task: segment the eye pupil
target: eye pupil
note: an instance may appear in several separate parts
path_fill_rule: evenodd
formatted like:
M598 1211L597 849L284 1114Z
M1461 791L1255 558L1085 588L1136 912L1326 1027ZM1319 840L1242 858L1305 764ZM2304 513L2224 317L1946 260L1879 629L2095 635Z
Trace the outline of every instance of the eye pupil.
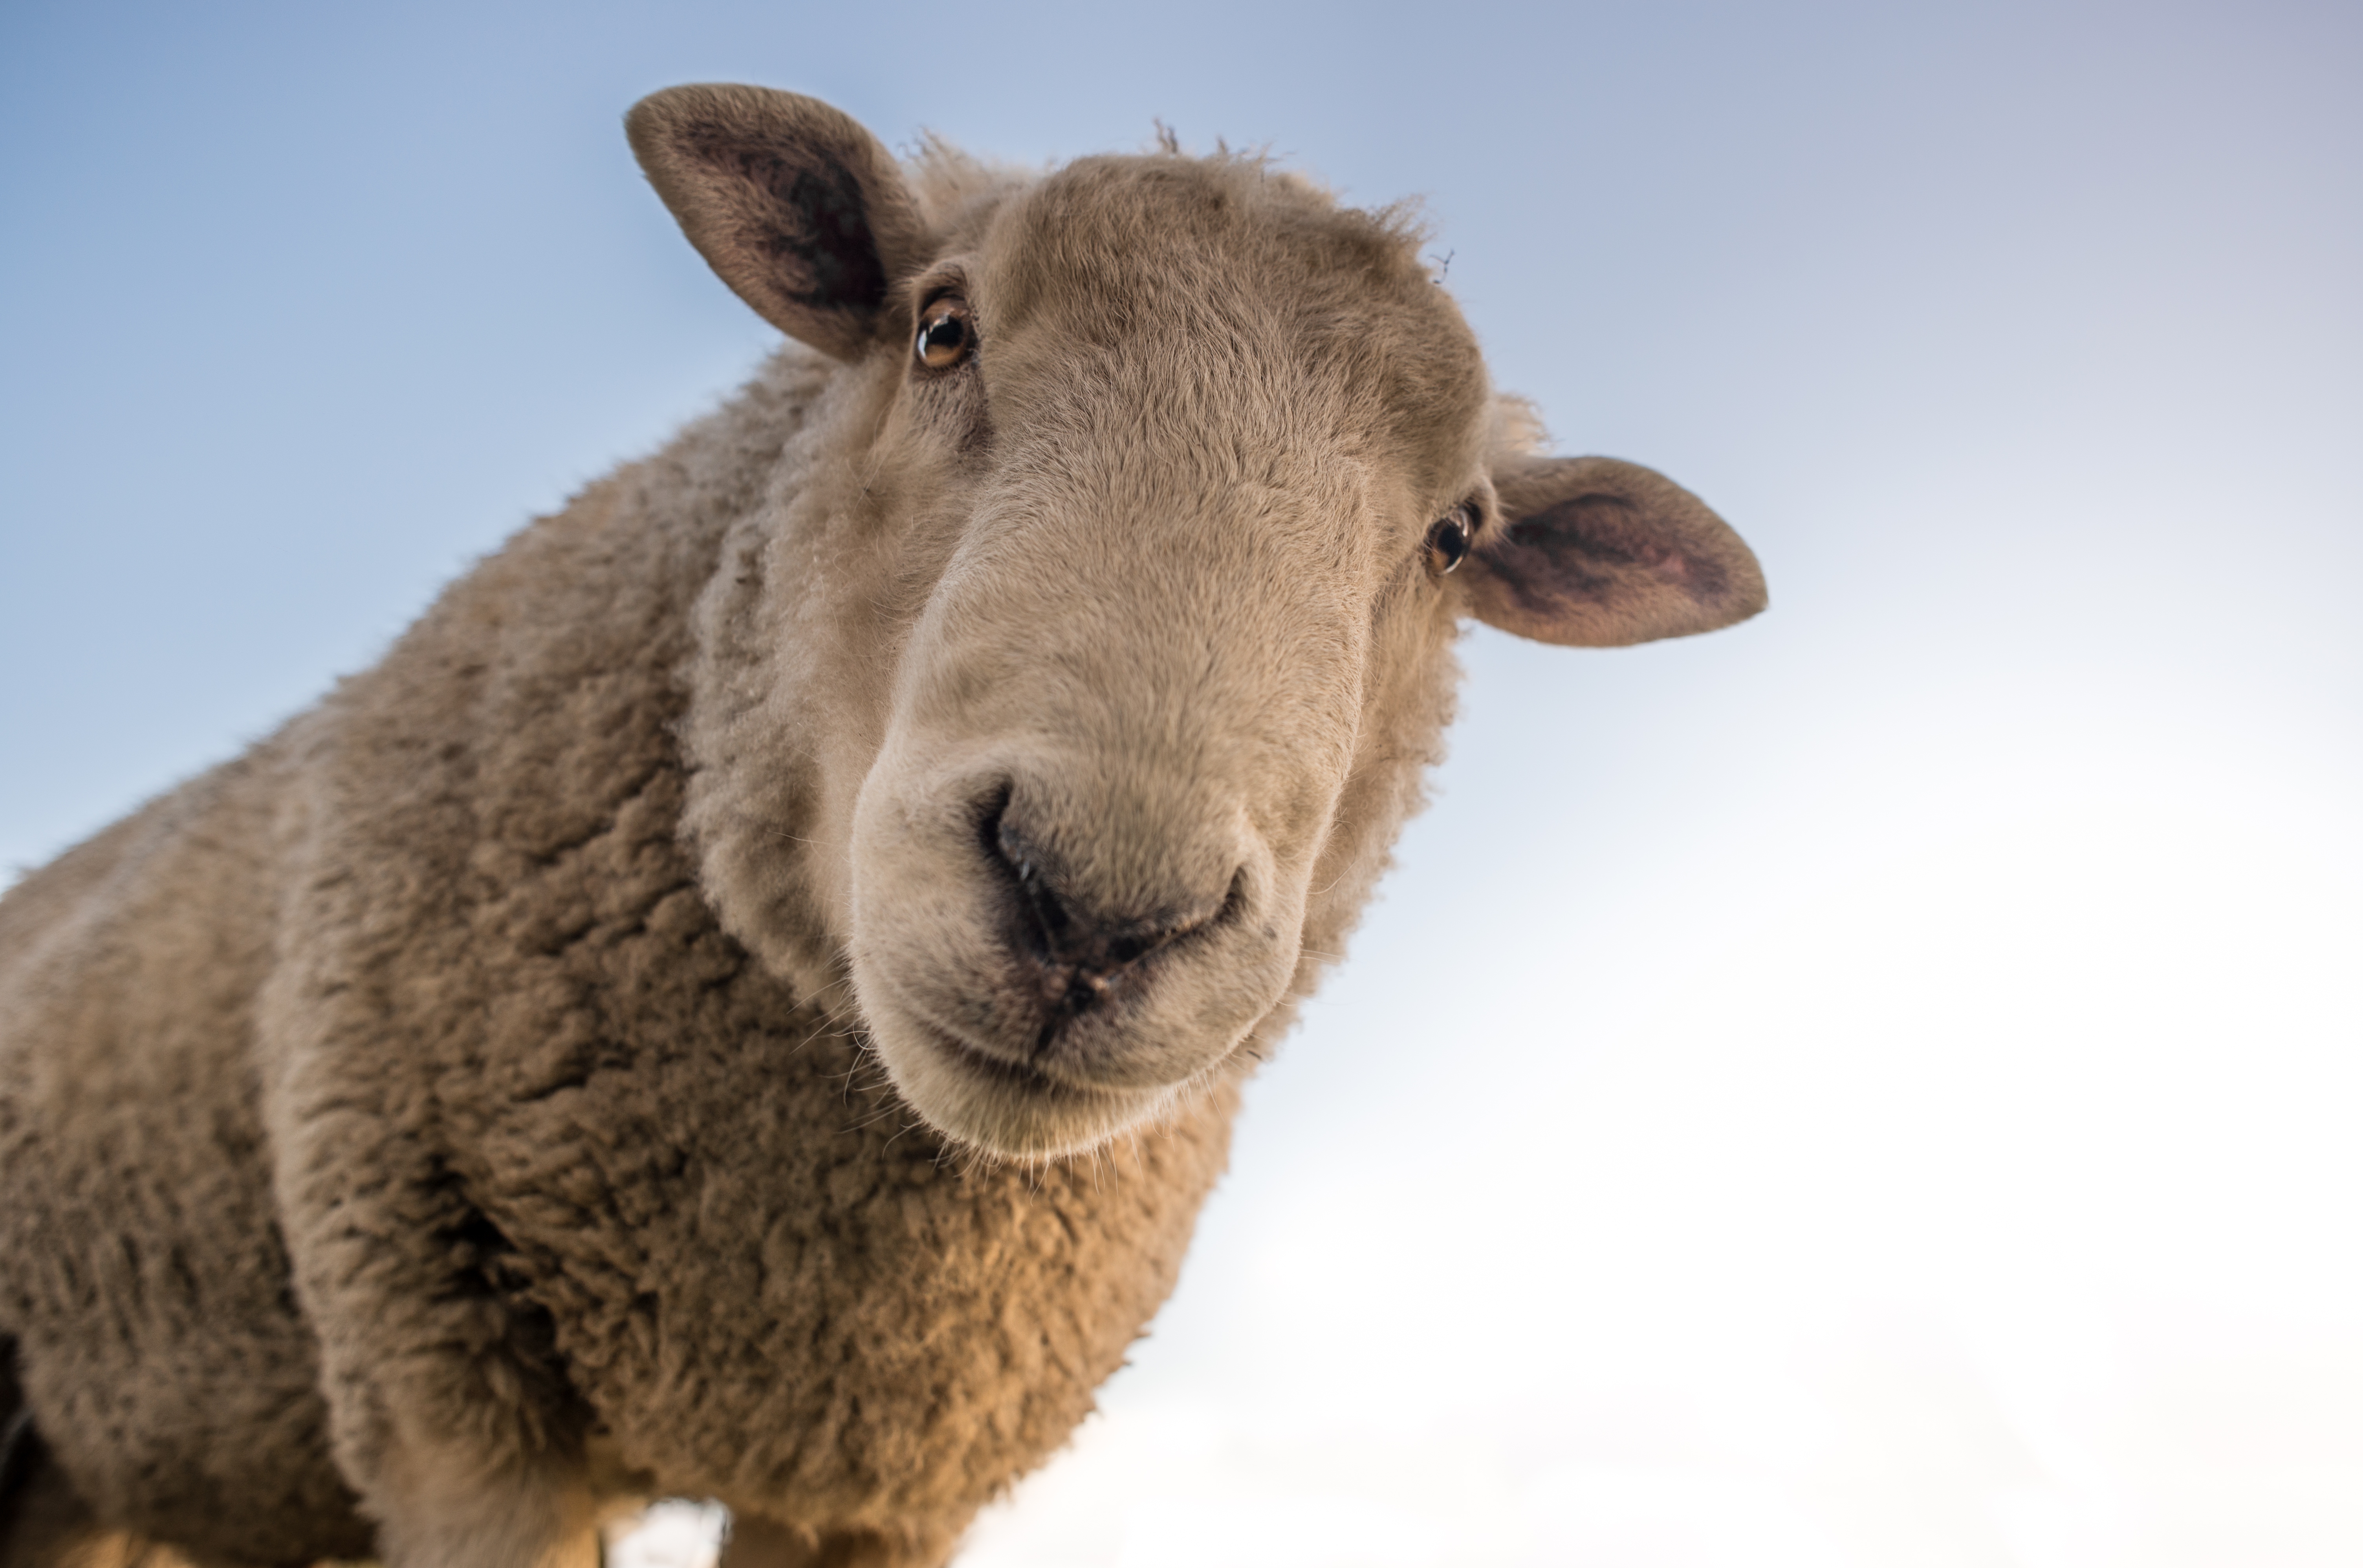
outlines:
M958 303L943 302L932 307L920 325L915 346L915 358L928 370L947 370L960 363L969 353L972 339L965 307Z
M1426 541L1429 568L1438 576L1449 573L1459 566L1470 551L1473 522L1470 509L1465 505L1456 507L1431 525Z

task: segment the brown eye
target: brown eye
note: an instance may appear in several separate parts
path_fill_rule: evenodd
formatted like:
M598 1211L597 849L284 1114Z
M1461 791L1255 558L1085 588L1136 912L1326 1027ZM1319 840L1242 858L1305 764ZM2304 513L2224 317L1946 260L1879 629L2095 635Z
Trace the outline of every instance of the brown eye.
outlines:
M920 365L931 370L947 370L961 363L972 352L974 330L967 304L957 298L942 298L923 308L915 343L915 355Z
M1426 543L1429 569L1438 576L1448 574L1459 567L1470 551L1474 522L1472 509L1466 504L1456 507L1434 523L1428 532Z

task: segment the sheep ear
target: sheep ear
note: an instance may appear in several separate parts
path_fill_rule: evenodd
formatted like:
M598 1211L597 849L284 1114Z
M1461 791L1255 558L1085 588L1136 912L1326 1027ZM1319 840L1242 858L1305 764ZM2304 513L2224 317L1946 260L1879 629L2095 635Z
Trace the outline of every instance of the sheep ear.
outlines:
M1714 630L1752 616L1768 603L1763 574L1747 545L1696 497L1651 469L1610 458L1520 459L1494 473L1501 514L1488 524L1461 571L1469 613L1497 627L1545 643L1607 647Z
M890 284L923 262L924 224L892 155L857 122L825 103L789 93L736 85L688 85L664 90L640 101L627 114L627 134L642 169L696 249L740 298L782 331L842 359L858 359L877 338Z

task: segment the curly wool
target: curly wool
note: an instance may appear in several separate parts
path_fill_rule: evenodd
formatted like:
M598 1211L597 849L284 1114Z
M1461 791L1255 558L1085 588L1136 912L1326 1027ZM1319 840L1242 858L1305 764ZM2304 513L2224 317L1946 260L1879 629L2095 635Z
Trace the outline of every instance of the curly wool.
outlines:
M793 348L728 410L523 534L449 592L382 663L241 760L195 780L27 879L0 902L0 1161L17 1186L4 1209L5 1316L46 1441L100 1519L237 1562L364 1554L371 1534L329 1454L314 1338L289 1285L263 1148L275 1143L283 1193L366 1162L373 1189L301 1240L321 1288L394 1275L432 1286L383 1294L403 1311L361 1326L381 1381L465 1359L477 1375L466 1404L405 1414L473 1432L485 1464L585 1460L594 1440L643 1492L691 1491L895 1537L937 1556L996 1486L1061 1443L1175 1278L1195 1209L1223 1165L1232 1095L1220 1091L1103 1159L1027 1168L954 1154L883 1088L850 1023L768 973L716 924L679 830L691 607L714 572L722 539L826 373Z

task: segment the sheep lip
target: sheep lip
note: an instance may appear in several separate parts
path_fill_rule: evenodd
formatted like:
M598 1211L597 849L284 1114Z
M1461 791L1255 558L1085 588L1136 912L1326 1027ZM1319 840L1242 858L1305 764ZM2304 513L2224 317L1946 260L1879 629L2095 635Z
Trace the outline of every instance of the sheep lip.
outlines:
M1054 1077L1032 1065L988 1054L923 1017L910 1020L930 1043L964 1068L1015 1091L1045 1099L1094 1099L1105 1091Z

